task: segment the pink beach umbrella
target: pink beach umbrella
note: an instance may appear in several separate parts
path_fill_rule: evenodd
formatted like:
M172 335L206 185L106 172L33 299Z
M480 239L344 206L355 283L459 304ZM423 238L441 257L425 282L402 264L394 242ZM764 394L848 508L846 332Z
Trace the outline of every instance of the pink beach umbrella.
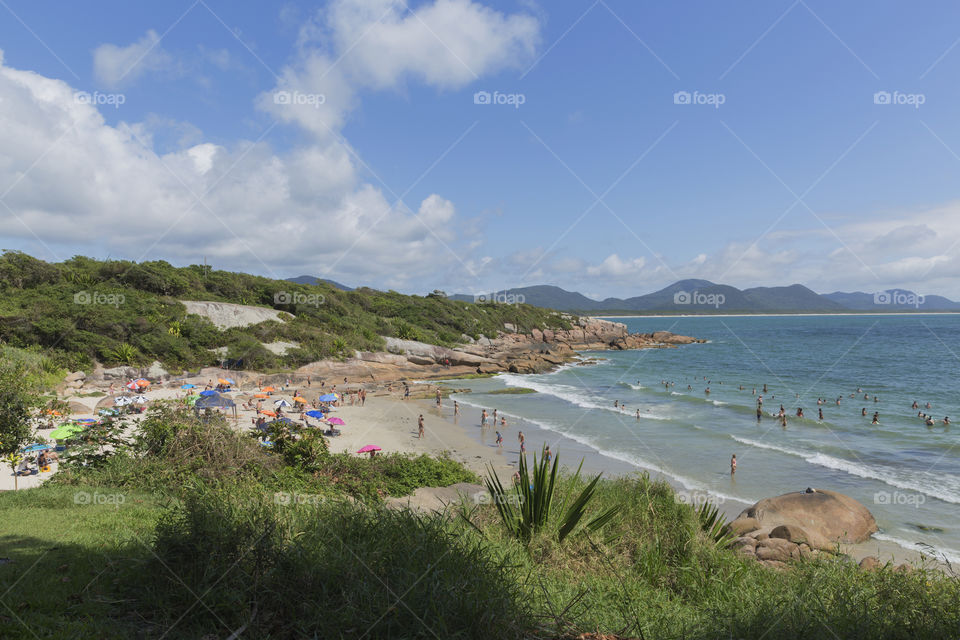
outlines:
M380 451L381 449L380 447L373 445L366 445L356 452L359 453L367 453L373 451Z
M346 424L345 423L341 418L337 417L332 417L327 420L327 422L332 425L338 425L343 426Z

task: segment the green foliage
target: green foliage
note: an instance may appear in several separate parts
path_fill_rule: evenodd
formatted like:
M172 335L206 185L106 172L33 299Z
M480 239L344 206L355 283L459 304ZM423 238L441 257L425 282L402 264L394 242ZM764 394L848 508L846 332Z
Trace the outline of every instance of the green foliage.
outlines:
M32 423L32 410L40 406L39 399L30 387L30 381L26 373L26 369L22 363L6 363L0 363L0 454L10 454L16 452L25 444L33 432Z
M268 371L296 367L315 360L344 357L356 351L384 350L384 335L448 346L461 342L461 336L494 336L509 322L524 330L569 328L569 322L562 314L525 305L477 305L451 300L441 295L411 296L363 288L347 292L323 282L313 286L194 266L177 268L165 262L100 261L78 256L59 264L49 264L18 252L7 252L0 256L0 339L17 348L39 348L58 368L91 369L94 360L139 366L157 359L169 369L183 370L218 364L222 358L211 350L225 348L230 367ZM219 331L208 319L188 314L181 300L201 300L256 305L292 313L281 321L267 321L254 326ZM272 341L294 342L300 346L279 357L261 346Z
M519 479L510 490L504 488L495 470L490 466L486 484L505 528L512 536L526 544L530 543L535 536L547 531L561 543L578 528L592 499L601 475L594 477L574 498L571 488L579 482L580 467L569 481L569 485L560 498L557 494L558 458L553 459L552 468L545 455L538 461L534 453L532 478L524 454L519 461ZM620 509L614 504L585 523L584 531L596 532L612 521ZM555 518L550 515L557 499L561 501L556 510L560 515Z
M696 507L696 511L701 529L707 536L711 540L719 547L724 548L728 546L737 536L732 532L727 530L727 525L725 516L720 512L718 506L711 502L704 502Z

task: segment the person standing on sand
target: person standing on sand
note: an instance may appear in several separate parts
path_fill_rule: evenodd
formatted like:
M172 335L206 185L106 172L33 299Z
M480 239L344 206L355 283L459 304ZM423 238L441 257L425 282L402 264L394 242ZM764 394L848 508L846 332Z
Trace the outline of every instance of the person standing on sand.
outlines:
M457 401L455 399L454 404L454 415L455 417L459 417L460 413L459 405Z
M405 382L404 383L404 398L403 398L405 401L409 399L410 393L409 385Z
M496 431L496 443L498 448L502 448L503 439L502 435L500 431Z
M439 409L441 407L442 399L441 389L440 391L439 387L436 392L436 405Z
M481 415L481 427L485 427L487 423L487 413L486 409L483 409Z
M737 465L737 461L735 452L732 456L730 463L730 471L731 475L734 475L736 471Z
M308 374L306 377L306 384L308 388L311 386L311 378Z
M518 438L520 445L522 455L524 452L525 454L525 437L522 431L518 431Z
M424 435L424 418L422 414L420 414L418 420L418 439L422 439Z

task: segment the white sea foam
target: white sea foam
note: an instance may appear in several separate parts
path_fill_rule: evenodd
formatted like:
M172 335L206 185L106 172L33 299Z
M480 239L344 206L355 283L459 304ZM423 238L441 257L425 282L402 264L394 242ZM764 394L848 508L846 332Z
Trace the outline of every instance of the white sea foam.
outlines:
M925 472L908 472L880 465L869 466L835 457L827 454L806 452L752 440L730 435L737 442L758 448L772 450L804 459L808 463L845 472L860 477L879 481L896 488L914 491L949 503L960 504L960 478L949 474Z
M941 560L944 558L952 564L960 564L960 551L948 548L933 546L928 547L921 544L886 534L880 533L876 533L872 536L876 539L892 542L906 549L917 551Z
M553 396L585 409L603 410L627 417L635 416L634 412L622 411L611 404L601 404L597 402L588 394L581 389L570 385L548 383L513 374L501 374L496 377L508 386L532 388L539 393ZM641 419L669 420L669 417L641 411Z

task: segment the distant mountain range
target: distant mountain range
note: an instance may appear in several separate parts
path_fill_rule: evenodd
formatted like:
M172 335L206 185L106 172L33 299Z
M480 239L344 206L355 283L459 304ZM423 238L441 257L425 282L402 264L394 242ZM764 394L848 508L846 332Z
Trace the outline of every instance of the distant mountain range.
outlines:
M517 288L477 296L460 294L449 296L453 299L470 302L483 302L489 300L504 302L524 302L536 306L574 312L640 312L658 314L791 313L914 312L949 311L960 311L960 303L936 295L924 296L907 290L895 289L873 293L856 292L819 294L800 284L778 287L757 287L742 290L729 285L718 284L705 280L689 279L680 281L653 293L624 299L611 297L599 302L576 292L570 292L555 286L545 285Z
M287 279L288 281L299 284L314 285L322 281L344 291L352 291L355 289L328 279L323 279L307 275L303 275L301 276Z

